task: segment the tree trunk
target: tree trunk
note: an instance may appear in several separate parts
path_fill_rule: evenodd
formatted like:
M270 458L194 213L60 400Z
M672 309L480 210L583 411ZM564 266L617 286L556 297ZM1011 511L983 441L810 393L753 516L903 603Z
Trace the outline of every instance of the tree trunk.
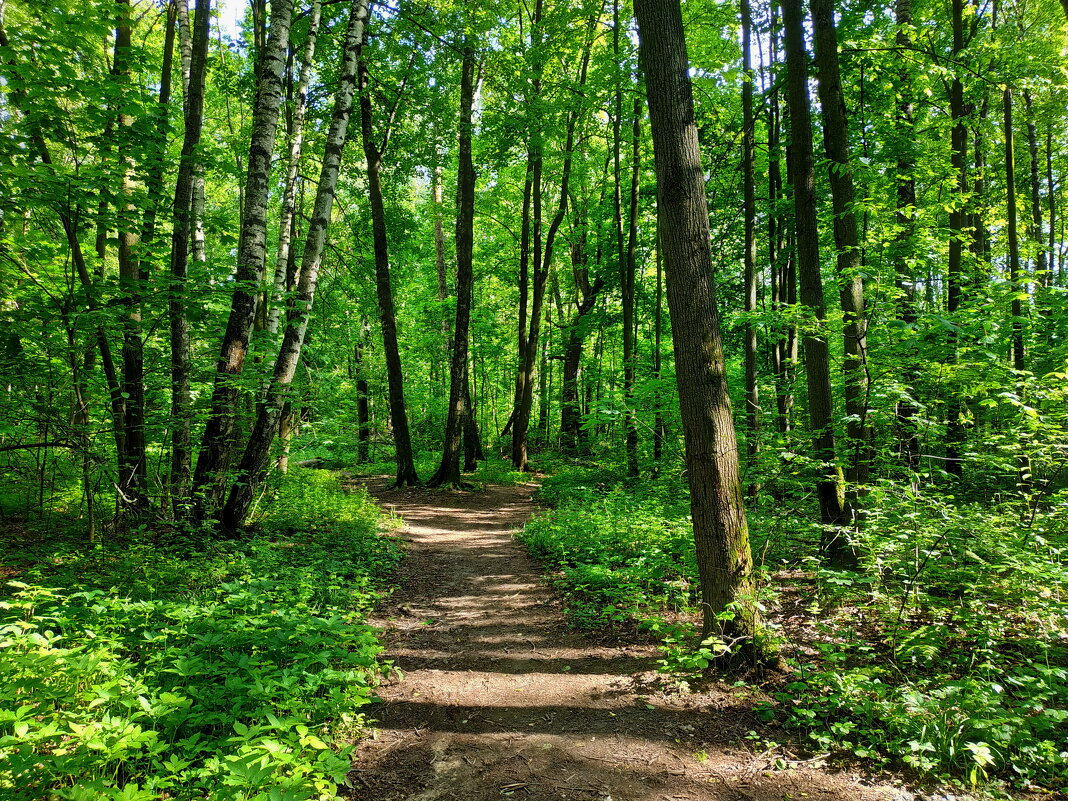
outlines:
M915 275L913 267L916 205L915 157L914 150L914 114L912 98L911 71L904 63L898 77L901 95L897 108L897 126L898 150L896 170L896 222L899 228L894 241L894 262L898 295L898 314L903 326L904 386L895 409L897 435L902 462L911 475L919 471L919 430L915 418L919 411L915 400L919 378L917 353L913 342L917 317L914 285ZM895 20L897 25L896 44L904 52L911 48L912 0L895 0Z
M697 565L700 577L705 636L719 636L733 651L756 657L761 650L759 613L756 606L752 564L738 462L737 446L726 381L711 259L707 207L680 4L677 0L635 0L642 66L645 74L653 141L668 301L673 332L677 379L684 432Z
M354 347L354 364L357 394L357 462L363 464L369 461L370 429L370 395L364 360L364 349L369 327L366 319L362 319L357 341Z
M292 13L292 0L272 0L270 33L261 60L262 67L254 112L240 233L236 276L229 317L217 365L209 415L194 475L194 497L198 518L210 513L221 500L226 486L228 468L236 440L236 413L241 392L237 378L242 372L256 313L256 293L263 278L266 256L266 227L271 159L274 148L279 108L283 93L283 73Z
M464 45L461 71L457 190L457 216L455 236L457 275L456 290L456 312L450 372L450 393L441 464L428 482L431 487L445 486L458 487L463 486L459 460L465 410L469 410L468 351L470 316L473 285L473 240L475 177L472 152L473 116L476 67L474 49L468 40Z
M634 271L633 253L635 245L634 238L624 243L624 220L622 196L622 140L623 88L620 47L621 32L620 15L620 0L615 0L613 7L613 54L616 67L613 127L614 223L617 259L619 267L622 307L622 359L623 363L625 451L628 477L639 476L637 447L638 439L634 407ZM633 118L634 122L631 192L631 223L628 234L633 231L636 239L637 187L640 150L640 106Z
M256 420L223 512L222 522L225 529L232 531L244 523L260 484L264 480L271 443L279 428L279 422L299 361L316 292L318 274L325 248L337 181L355 94L358 52L363 39L368 13L367 0L352 0L341 65L338 71L335 101L329 130L327 134L319 181L302 257L299 277L294 299L287 309L287 325L266 396L258 405Z
M868 371L866 352L866 320L860 246L856 218L853 211L854 190L848 139L848 123L838 61L838 48L832 0L810 0L814 29L815 56L822 113L825 152L829 163L828 170L834 216L834 238L837 251L836 263L843 319L843 373L849 459L846 473L847 489L855 502L857 488L868 484L871 458L870 432L867 422Z
M1051 286L1051 274L1043 229L1043 217L1037 128L1034 116L1033 103L1030 91L1023 92L1027 114L1026 128L1030 163L1031 237L1035 248L1035 267L1036 281L1044 287Z
M171 470L169 485L173 514L178 520L185 516L190 498L191 454L190 326L186 315L185 299L191 238L192 204L199 145L202 133L205 82L208 41L210 34L210 0L196 0L195 13L189 48L190 65L185 85L184 110L184 134L174 197L171 248L171 286L169 296L171 367ZM186 0L178 0L180 9L184 7Z
M135 164L132 157L124 155L121 186L117 202L119 279L122 313L122 393L125 400L125 451L119 454L119 477L117 486L120 510L140 514L148 509L146 447L144 409L144 364L141 303L143 287L138 251L141 243L138 224L135 218L137 208L133 201ZM133 116L125 111L126 102L122 97L127 93L129 81L129 63L132 47L132 28L130 0L116 0L118 16L112 73L119 88L120 98L115 135L121 151L130 137L134 123Z
M279 220L279 233L271 295L266 316L266 329L272 336L277 334L282 301L285 290L297 203L297 183L304 133L304 122L318 30L321 16L321 0L313 0L309 12L309 26L301 63L289 133L290 140L285 180Z
M957 196L949 216L949 246L947 270L947 309L950 319L954 320L960 304L963 267L963 241L966 218L964 205L968 192L968 176L966 164L967 146L966 109L963 86L956 72L950 90L950 112L953 123L951 138L951 162L957 185ZM962 403L956 391L952 391L947 406L946 437L946 472L959 478L964 474L961 451L964 436ZM958 60L964 49L963 0L951 0L953 39L952 57ZM957 361L957 332L951 328L947 333L948 357L953 364Z
M541 186L542 160L540 143L535 141L530 158L532 169L531 191L533 211L532 230L534 271L531 282L529 328L525 336L525 350L521 353L520 374L517 384L517 401L513 417L512 433L513 437L512 458L514 468L522 472L528 469L527 440L533 400L533 375L538 356L538 343L545 290L553 254L556 235L567 211L576 126L583 109L579 100L568 116L565 135L564 154L557 210L549 226L543 245L540 234L541 222ZM583 50L577 94L580 99L586 81L596 19L591 19L587 29L586 44ZM537 1L535 20L535 33L540 21L541 0ZM534 80L534 95L540 93L540 77ZM541 45L536 33L534 47Z
M374 140L373 115L367 68L361 56L359 67L359 81L362 139L367 169L368 189L371 211L377 295L387 373L390 414L393 430L396 454L396 474L393 486L397 488L417 485L419 480L415 468L403 385L404 379L399 349L395 311L392 291L383 193L381 179L382 155Z
M852 549L839 533L840 529L852 523L852 516L845 500L844 478L837 460L826 314L820 268L810 110L807 85L807 59L803 39L803 12L801 0L783 0L784 38L787 62L792 141L790 152L793 167L796 257L802 304L810 310L816 323L804 334L805 364L807 378L810 425L814 440L814 452L822 474L817 485L822 521L828 529L822 544L825 556L832 564L846 566L853 560Z
M660 226L658 222L658 232L655 266L656 272L654 323L653 377L657 387L654 394L654 440L653 455L655 473L659 473L666 436L666 427L663 409L663 393L660 385L662 378L662 328L663 306L663 250L659 235ZM657 217L659 221L659 208Z
M753 110L753 96L755 76L751 61L751 32L752 24L750 0L741 0L742 52L742 99L743 121L742 144L743 200L743 220L744 234L743 253L744 307L746 315L744 329L745 415L748 471L754 469L760 448L760 406L757 370L758 349L757 326L754 317L757 307L756 247L755 227L756 209L754 164L755 156L755 126ZM747 496L754 498L759 494L759 484L754 480L747 486Z

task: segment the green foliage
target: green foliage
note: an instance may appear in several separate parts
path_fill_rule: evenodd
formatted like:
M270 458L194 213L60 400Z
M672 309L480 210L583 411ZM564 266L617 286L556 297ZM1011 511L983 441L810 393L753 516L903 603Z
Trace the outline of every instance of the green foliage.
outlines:
M257 536L247 541L191 547L196 538L171 547L150 544L83 555L57 553L58 566L40 572L38 584L12 583L15 592L2 604L0 679L0 786L10 798L122 799L193 798L288 800L333 798L350 765L351 739L364 722L361 710L373 697L373 687L383 668L376 632L363 622L367 609L384 587L383 580L400 555L396 543L379 535L378 511L364 493L342 494L334 479L310 472L291 477L277 494Z
M684 514L666 500L665 484L648 483L639 485L640 491L628 491L619 486L605 487L596 481L588 485L576 482L597 477L594 471L579 469L548 479L542 495L549 498L567 497L553 509L529 522L517 536L534 556L547 562L558 571L559 583L567 597L566 611L574 624L585 627L650 622L665 608L679 610L689 608L696 591L696 567L692 554L692 536Z
M865 499L863 571L845 573L818 568L818 530L810 524L811 512L788 504L760 504L749 514L756 553L771 580L798 595L800 578L815 591L803 612L765 587L761 592L770 625L777 630L792 669L789 679L770 689L777 702L757 710L763 721L777 720L806 733L815 749L848 753L874 762L903 764L922 774L960 776L973 783L1000 777L1023 785L1060 787L1068 783L1068 565L1068 494L1043 496L1038 515L1020 501L999 507L961 502L945 494L908 490L889 480L874 487ZM556 507L531 521L519 535L532 554L550 564L566 597L566 611L575 626L608 627L637 623L661 639L661 670L687 681L705 672L723 649L716 639L697 641L693 606L696 581L685 487L677 478L624 482L612 469L566 467L546 480L542 496L556 501Z

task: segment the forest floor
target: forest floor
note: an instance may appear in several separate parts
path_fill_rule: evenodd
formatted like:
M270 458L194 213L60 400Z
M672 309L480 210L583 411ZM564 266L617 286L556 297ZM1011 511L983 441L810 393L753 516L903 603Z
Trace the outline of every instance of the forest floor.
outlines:
M567 628L557 599L542 577L539 567L510 536L536 511L533 484L489 488L478 492L446 492L422 489L388 490L385 478L365 481L372 495L403 518L409 553L398 578L400 587L371 622L387 630L387 655L403 674L379 689L382 702L367 709L377 731L360 745L352 774L351 797L360 801L485 801L510 797L532 801L900 801L916 797L901 788L798 761L783 771L760 734L754 745L746 735L762 729L743 690L723 685L688 694L670 690L658 678L654 645L603 641Z

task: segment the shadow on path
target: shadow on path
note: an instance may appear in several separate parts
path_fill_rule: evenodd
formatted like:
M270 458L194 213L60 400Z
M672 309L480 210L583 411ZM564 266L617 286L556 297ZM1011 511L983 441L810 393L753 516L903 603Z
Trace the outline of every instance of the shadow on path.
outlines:
M351 777L351 797L363 801L486 801L510 797L538 801L565 799L611 801L871 801L898 797L892 788L865 786L853 777L807 768L778 772L769 770L768 760L741 747L747 732L760 726L739 694L670 697L641 689L655 668L656 650L643 646L604 647L565 627L556 598L540 579L538 567L510 537L535 509L531 499L535 486L491 487L483 492L448 492L418 489L387 491L385 479L371 479L367 487L387 509L391 507L404 519L409 552L398 589L376 622L390 629L388 655L404 675L381 689L382 702L367 709L379 731L361 744Z

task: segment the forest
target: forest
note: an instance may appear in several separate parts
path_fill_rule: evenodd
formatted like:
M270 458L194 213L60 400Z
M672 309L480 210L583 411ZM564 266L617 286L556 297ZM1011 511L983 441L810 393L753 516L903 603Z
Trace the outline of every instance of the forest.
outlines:
M1068 0L80 0L0 0L0 799L545 800L1062 798L1068 786Z

